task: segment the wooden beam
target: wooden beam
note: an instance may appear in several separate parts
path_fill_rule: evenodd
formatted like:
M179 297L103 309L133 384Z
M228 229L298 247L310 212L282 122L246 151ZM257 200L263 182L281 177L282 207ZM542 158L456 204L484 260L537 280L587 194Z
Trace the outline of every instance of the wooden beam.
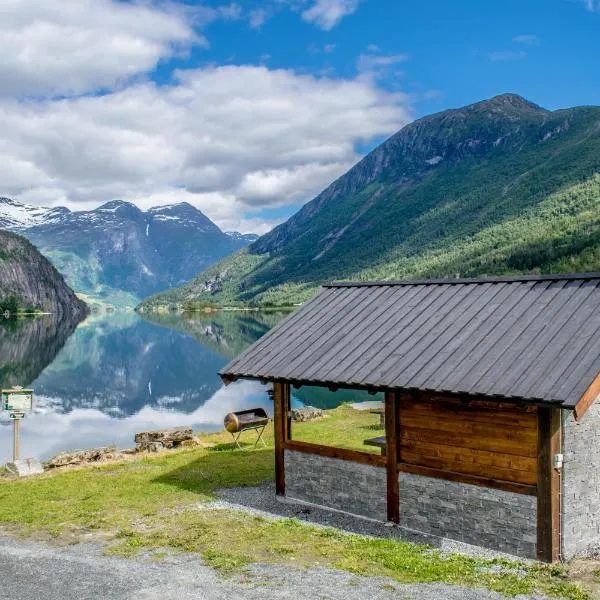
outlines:
M347 449L340 448L305 442L295 440L291 440L285 443L285 448L291 450L313 454L326 457L356 462L358 463L384 467L386 464L386 457L376 454Z
M275 472L276 494L280 496L285 495L285 465L284 454L287 425L286 394L289 398L289 385L281 382L274 382L273 386L274 414L275 461Z
M220 377L224 385L227 386L236 381L237 378L232 376L220 375Z
M580 420L583 416L596 400L600 394L600 374L599 374L585 392L577 403L574 410L576 420Z
M399 403L395 392L391 391L385 393L385 415L386 449L387 489L387 520L394 523L400 523L400 507L398 467L399 447Z
M537 559L547 562L557 562L560 556L560 473L553 465L554 455L560 453L562 445L561 416L561 409L538 407L538 456L537 511Z

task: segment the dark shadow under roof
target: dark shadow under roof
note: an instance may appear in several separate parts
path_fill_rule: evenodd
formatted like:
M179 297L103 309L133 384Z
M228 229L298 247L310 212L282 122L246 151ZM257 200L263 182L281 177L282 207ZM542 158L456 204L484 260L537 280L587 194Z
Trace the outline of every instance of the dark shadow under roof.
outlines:
M490 396L496 399L518 399L559 405L572 409L600 372L600 273L551 276L330 284L226 366L220 373L226 379L251 378L331 386L415 390Z

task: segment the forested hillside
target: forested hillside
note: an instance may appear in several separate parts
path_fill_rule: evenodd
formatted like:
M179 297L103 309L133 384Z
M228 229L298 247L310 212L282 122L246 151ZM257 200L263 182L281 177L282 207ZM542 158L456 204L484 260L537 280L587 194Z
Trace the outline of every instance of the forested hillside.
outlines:
M550 112L514 95L503 95L474 105L433 115L412 123L382 144L291 218L241 252L224 259L181 288L154 297L142 305L143 310L167 305L189 308L204 304L283 304L303 301L320 283L334 279L389 279L506 274L510 273L600 270L600 107L582 107Z

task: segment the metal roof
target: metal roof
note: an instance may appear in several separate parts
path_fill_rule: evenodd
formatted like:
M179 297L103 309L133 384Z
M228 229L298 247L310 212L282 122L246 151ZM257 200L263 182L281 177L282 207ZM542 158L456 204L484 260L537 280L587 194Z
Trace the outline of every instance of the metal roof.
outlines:
M557 404L572 409L600 372L600 273L590 274L385 282L336 283L326 286L314 297L227 365L220 373L225 378L279 379L300 383L331 386L415 390L479 395Z

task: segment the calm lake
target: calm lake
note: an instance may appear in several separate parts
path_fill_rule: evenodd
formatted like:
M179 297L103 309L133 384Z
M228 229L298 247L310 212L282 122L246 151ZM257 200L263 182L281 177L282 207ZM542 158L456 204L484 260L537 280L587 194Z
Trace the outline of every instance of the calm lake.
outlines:
M50 457L62 451L114 444L121 448L132 447L135 432L186 424L205 431L222 429L224 416L228 411L263 405L271 414L271 403L266 393L266 387L257 382L240 382L224 388L216 372L233 357L265 333L283 317L285 313L226 312L185 318L175 315L161 315L146 320L131 312L93 315L77 326L48 316L29 320L0 320L0 387L32 386L35 393L35 410L22 422L22 456ZM12 455L12 422L3 411L0 415L0 461L4 464Z
M225 413L261 405L272 415L272 403L267 394L267 387L258 382L240 381L225 387L216 373L230 360L263 335L289 313L281 312L232 312L184 315L155 315L149 320L130 312L93 314L80 324L59 321L51 316L20 320L0 320L0 389L17 385L34 388L34 411L21 424L22 456L46 459L63 451L111 445L121 448L133 447L135 432L189 424L199 431L222 430ZM323 408L331 408L343 402L374 400L365 393L347 391L334 393L322 388L304 387L293 391L292 402L294 406L309 404ZM0 409L0 464L12 458L12 420Z

